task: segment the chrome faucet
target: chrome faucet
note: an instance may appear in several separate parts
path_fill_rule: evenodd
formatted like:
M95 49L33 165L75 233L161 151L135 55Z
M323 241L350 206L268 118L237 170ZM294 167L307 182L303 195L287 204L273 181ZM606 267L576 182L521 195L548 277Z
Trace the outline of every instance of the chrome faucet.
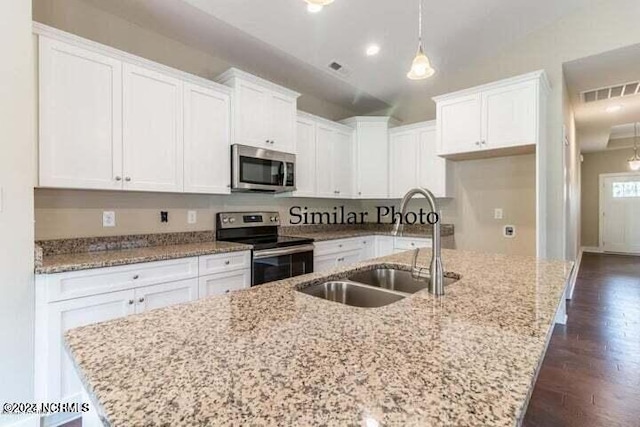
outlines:
M432 256L429 271L430 286L429 288L431 293L439 296L444 294L444 272L441 259L441 235L439 217L438 220L433 226L432 231ZM437 206L435 197L432 192L425 188L415 188L408 191L401 201L400 208L402 215L404 219L410 200L416 195L421 195L426 198L430 206L431 212L437 213ZM419 248L415 250L412 265L412 275L417 277L426 279L427 277L422 273L422 269L416 267L419 250ZM397 235L402 233L403 229L402 221L397 221L394 228L393 235Z

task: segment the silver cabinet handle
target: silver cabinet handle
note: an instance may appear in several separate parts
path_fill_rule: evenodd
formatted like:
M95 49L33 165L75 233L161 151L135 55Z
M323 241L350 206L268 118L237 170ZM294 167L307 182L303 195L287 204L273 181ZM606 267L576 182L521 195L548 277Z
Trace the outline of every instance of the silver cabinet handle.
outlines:
M141 303L143 303L145 299L146 298L142 297L137 300Z
M131 180L131 178L129 177L125 177L125 181L128 182L132 181Z
M133 305L135 301L132 299L131 299L128 301L129 305Z
M137 274L133 276L133 280L135 280L139 279L139 275Z
M122 177L118 176L116 176L115 179L115 181L121 181L122 179Z

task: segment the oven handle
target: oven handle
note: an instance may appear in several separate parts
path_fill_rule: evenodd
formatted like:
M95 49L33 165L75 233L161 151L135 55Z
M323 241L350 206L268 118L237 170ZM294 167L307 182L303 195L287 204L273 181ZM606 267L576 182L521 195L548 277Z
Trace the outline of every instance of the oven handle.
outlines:
M309 245L297 246L288 248L263 250L259 251L254 251L253 258L258 260L278 256L288 255L300 253L313 251L315 246L311 244Z

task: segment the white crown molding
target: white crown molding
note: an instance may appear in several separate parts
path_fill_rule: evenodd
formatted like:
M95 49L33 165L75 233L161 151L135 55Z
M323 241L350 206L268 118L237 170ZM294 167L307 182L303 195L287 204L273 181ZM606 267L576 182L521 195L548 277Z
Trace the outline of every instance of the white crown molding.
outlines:
M533 72L493 82L486 84L473 87L454 92L449 93L434 97L431 99L437 103L450 99L473 94L480 92L514 84L535 80L539 81L542 90L546 93L550 92L551 86L546 73L543 69Z
M390 129L390 133L398 133L422 129L436 130L436 122L434 119L429 121L419 122L411 124L400 126Z
M269 81L262 78L246 72L237 68L231 68L215 78L216 82L226 85L232 85L235 79L240 79L250 81L250 82L267 88L291 97L296 98L300 97L301 94L292 90Z
M34 21L33 24L33 33L38 36L41 36L71 44L118 60L153 70L179 79L197 85L206 87L231 96L233 91L228 87L214 81L201 77L167 66L158 63L93 41L81 37Z
M299 110L297 112L298 119L303 119L311 121L318 123L346 132L352 132L354 129L339 122L337 122L315 115Z

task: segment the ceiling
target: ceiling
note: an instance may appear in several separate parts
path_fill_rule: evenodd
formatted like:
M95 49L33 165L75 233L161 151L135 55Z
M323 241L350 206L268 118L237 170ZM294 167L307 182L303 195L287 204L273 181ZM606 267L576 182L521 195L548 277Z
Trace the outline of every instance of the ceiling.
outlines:
M640 44L639 44L574 61L564 64L564 73L575 116L576 128L582 152L601 151L611 147L609 139L618 139L630 136L628 130L628 124L640 121L640 95L635 95L592 102L585 104L582 100L580 94L584 91L632 82L640 80ZM623 107L618 111L613 113L607 112L607 108L613 105Z
M417 0L337 0L318 14L307 13L304 0L84 0L102 9L219 57L239 67L297 90L343 106L360 115L387 109L401 103L404 97L419 90L430 96L429 89L449 74L483 59L493 57L512 44L582 6L584 0L458 0L451 2L424 1L424 26L425 48L438 74L428 81L410 81L405 77L417 47ZM350 70L349 76L340 76L329 70L328 63L338 61ZM365 48L372 42L381 46L380 54L374 57L365 56Z

